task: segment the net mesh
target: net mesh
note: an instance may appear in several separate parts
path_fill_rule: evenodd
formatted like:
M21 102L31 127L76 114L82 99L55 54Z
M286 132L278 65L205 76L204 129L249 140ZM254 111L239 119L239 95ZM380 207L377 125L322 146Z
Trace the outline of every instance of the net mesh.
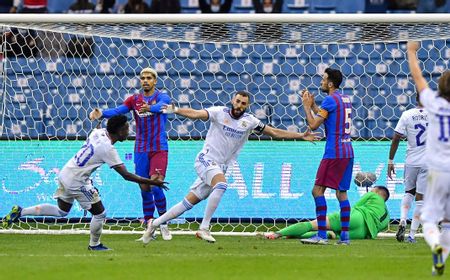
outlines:
M436 79L447 67L450 52L447 47L450 30L448 24L292 24L278 23L258 24L252 23L230 24L29 24L1 24L1 112L2 161L0 165L3 171L0 214L5 215L12 205L30 206L44 202L54 203L52 196L59 170L78 149L95 124L88 120L87 115L94 108L111 108L120 105L129 95L140 91L139 72L144 67L153 66L159 74L157 88L169 93L174 103L199 109L215 105L228 105L233 93L241 89L252 93L250 112L266 124L292 131L305 130L305 120L298 92L307 88L320 104L325 96L320 90L321 75L326 67L340 68L344 75L343 91L352 98L353 110L352 136L356 147L355 171L363 170L376 172L379 184L387 185L393 195L388 205L393 219L398 218L400 200L403 192L402 175L404 152L399 151L396 177L387 181L385 163L393 130L402 112L415 106L415 91L408 74L404 40L411 38L423 40L419 55L431 86L436 87ZM269 141L264 137L252 135L252 139L237 162L227 172L230 188L215 217L213 231L251 232L275 229L297 220L314 218L314 204L309 194L317 166L323 151L322 143L315 146L295 141ZM167 180L174 183L167 194L169 207L180 201L195 178L193 161L202 144L208 125L201 121L192 121L171 115L167 127L171 147ZM143 230L139 222L142 215L138 187L121 179L111 171L100 169L93 177L95 185L100 188L108 213L107 229L123 231ZM13 229L49 229L58 231L70 229L87 229L86 214L76 204L72 212L66 219L23 218ZM197 210L186 213L172 225L171 229L194 230L205 206L201 203ZM133 140L117 147L129 170L133 170ZM349 196L355 201L365 192L353 185ZM338 210L332 204L328 211ZM327 191L327 199L335 196Z

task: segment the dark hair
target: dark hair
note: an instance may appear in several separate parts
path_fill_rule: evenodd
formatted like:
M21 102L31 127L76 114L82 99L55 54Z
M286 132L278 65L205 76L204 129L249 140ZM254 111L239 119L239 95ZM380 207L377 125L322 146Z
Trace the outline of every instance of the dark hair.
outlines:
M235 95L240 95L248 98L250 102L250 93L246 91L237 91Z
M450 101L450 71L445 71L441 76L439 79L438 83L438 87L439 95L444 98L448 101Z
M386 192L386 197L385 201L387 201L389 199L390 195L390 193L388 189L384 186L374 186L374 188L376 188L384 190L385 194Z
M341 85L343 78L341 71L331 68L326 68L324 72L328 74L328 80L332 82L335 88L339 88L340 84Z
M117 115L110 118L107 123L107 129L108 133L115 134L117 134L120 129L127 123L127 117L124 115Z

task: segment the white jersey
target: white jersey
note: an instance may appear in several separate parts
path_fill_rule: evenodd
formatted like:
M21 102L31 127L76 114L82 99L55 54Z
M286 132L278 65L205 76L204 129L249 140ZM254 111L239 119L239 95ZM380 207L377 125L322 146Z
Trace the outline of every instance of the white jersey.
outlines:
M413 108L402 113L400 119L395 128L395 132L407 138L407 148L406 155L405 164L416 167L422 167L426 164L424 159L426 138L427 133L428 119L427 112L422 108Z
M59 174L59 180L63 183L66 188L75 188L91 184L90 175L100 166L105 163L112 167L119 165L123 163L120 158L116 149L112 144L107 132L106 129L94 129L84 144L74 157L69 160L62 169Z
M420 94L420 101L424 106L428 113L428 117L429 123L426 141L426 150L425 157L426 163L430 169L445 172L450 172L450 102L441 97L439 97L437 93L429 88L425 88Z
M257 133L261 133L265 127L263 123L251 114L245 113L238 119L233 118L231 115L231 109L223 106L216 106L205 109L209 115L210 125L202 151L198 153L218 164L222 164L227 165L237 158L238 154L252 132L254 129Z

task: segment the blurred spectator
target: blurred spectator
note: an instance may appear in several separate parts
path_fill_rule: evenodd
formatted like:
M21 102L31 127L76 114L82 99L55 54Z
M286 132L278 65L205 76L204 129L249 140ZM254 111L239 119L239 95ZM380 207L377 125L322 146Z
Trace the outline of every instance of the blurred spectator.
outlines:
M68 42L66 54L64 54L68 57L87 57L85 58L92 56L93 52L93 47L94 43L92 37L86 37L79 35L77 36L73 36L69 42Z
M18 11L21 13L47 13L47 0L14 0L13 5L13 6L10 11L11 13L15 13L17 12L19 7L23 7Z
M444 0L418 0L417 7L416 11L419 13L447 13L449 10L447 6L448 1Z
M113 13L114 10L115 0L97 0L97 5L96 3L95 11L98 13Z
M211 0L209 4L204 0L199 0L199 5L202 13L229 13L230 10L232 5L233 0L225 0L223 4L222 5L221 0Z
M147 3L146 3L142 0L128 0L128 1L119 11L119 13L131 14L150 13L150 8Z
M416 10L417 4L417 0L389 0L388 3L388 10L409 10L411 11ZM427 0L427 2L434 2L434 0Z
M13 6L13 0L1 0L0 3L0 13L6 13L10 12Z
M387 1L388 0L365 0L365 8L364 12L367 13L386 13L388 4Z
M1 36L0 43L4 48L5 53L6 53L5 57L34 57L38 54L38 50L37 45L35 39L28 30L22 29L18 29L14 28L7 32L3 33L3 36ZM4 39L6 42L5 44Z
M256 13L280 13L282 12L283 0L275 0L275 2L272 0L263 0L261 4L261 0L253 0L253 5Z
M69 7L68 13L78 13L83 14L90 13L94 13L95 9L95 5L87 0L76 0L76 2Z
M180 1L178 0L152 0L151 6L150 9L151 13L181 13L181 8Z

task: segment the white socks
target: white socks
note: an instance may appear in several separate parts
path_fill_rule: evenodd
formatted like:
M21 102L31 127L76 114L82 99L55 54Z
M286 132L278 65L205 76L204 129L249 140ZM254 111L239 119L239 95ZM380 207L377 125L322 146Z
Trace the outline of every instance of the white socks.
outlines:
M402 199L401 204L401 209L400 222L404 225L406 225L406 221L407 219L408 213L411 207L411 205L414 199L414 195L413 195L409 193L405 193Z
M440 241L441 241L441 245L443 248L443 260L445 264L445 262L449 255L450 249L450 223L448 222L443 222L442 224L441 222L442 229Z
M207 205L202 222L200 226L200 229L205 229L209 230L209 228L212 216L217 208L220 201L227 188L227 183L223 182L218 182L214 187L211 193L208 198L208 202Z
M423 200L419 201L416 201L415 206L414 212L409 235L412 238L414 238L418 228L419 228L420 224L420 217L421 211L423 204Z
M425 240L431 248L433 248L437 245L440 244L440 232L437 225L433 223L426 222L423 224L423 228L424 236Z
M62 217L66 216L68 213L59 209L59 207L54 205L48 204L42 204L40 205L36 205L31 207L25 208L23 208L21 212L21 216L45 216Z
M179 216L188 210L190 210L193 206L185 197L182 201L175 205L171 208L164 214L158 218L154 220L152 226L157 227L162 224L166 223L166 222L175 218Z
M92 246L96 246L100 244L100 239L102 232L103 224L106 217L106 211L103 211L101 214L97 215L93 215L93 216L90 223L90 241L89 245Z

